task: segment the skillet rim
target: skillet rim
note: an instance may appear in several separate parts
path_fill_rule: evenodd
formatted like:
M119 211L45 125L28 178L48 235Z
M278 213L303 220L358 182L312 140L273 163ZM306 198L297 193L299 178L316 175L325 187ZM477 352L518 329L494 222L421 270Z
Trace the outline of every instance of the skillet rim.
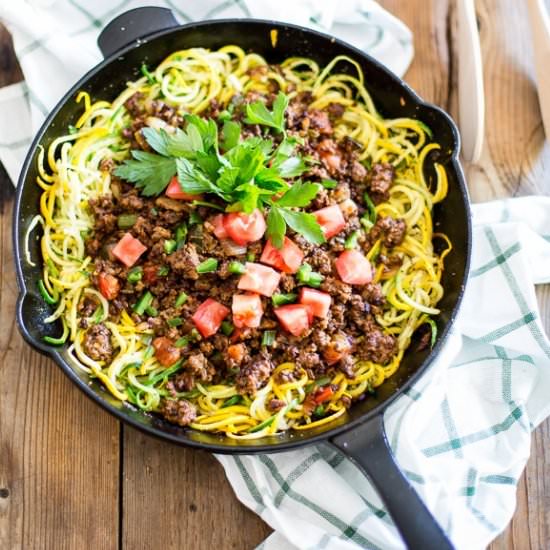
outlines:
M446 342L459 312L469 275L472 245L472 219L468 189L459 159L461 141L457 125L446 111L432 103L423 100L404 80L393 73L384 65L368 54L350 44L331 35L298 25L270 20L247 18L228 18L209 21L192 22L156 31L133 40L126 46L116 51L89 70L67 91L50 112L37 132L28 150L18 179L13 214L12 234L17 283L19 291L16 307L17 324L26 342L41 353L51 357L69 379L89 398L117 419L144 433L179 445L221 454L253 454L281 452L325 441L356 428L380 414L426 373ZM389 396L370 410L352 419L309 437L277 443L275 438L272 443L251 445L244 440L232 441L231 445L220 443L203 442L181 437L152 425L140 423L124 410L124 406L117 408L109 403L103 394L94 390L78 376L72 366L65 360L57 349L36 340L29 334L23 316L22 305L28 293L24 278L23 255L19 243L22 230L19 216L22 205L22 196L25 185L30 185L27 176L36 149L58 113L89 80L116 59L154 39L190 28L210 27L225 24L268 26L279 30L286 29L311 35L328 42L329 47L336 44L388 76L398 84L400 88L416 106L429 110L442 119L451 131L454 145L447 164L455 171L460 193L463 200L466 220L466 255L464 263L464 274L456 300L450 312L448 321L431 352L410 376Z

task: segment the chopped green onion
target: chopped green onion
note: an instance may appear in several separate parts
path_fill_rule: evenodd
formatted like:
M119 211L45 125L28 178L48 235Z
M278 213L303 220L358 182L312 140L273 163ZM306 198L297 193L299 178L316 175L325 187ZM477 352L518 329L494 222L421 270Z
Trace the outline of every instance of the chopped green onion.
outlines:
M226 336L231 336L234 330L234 328L233 324L228 321L223 321L221 324L221 329L222 333Z
M50 295L46 288L44 283L42 279L41 278L38 282L38 286L40 293L47 304L51 305L55 305L58 301L58 297Z
M272 303L274 307L281 307L279 306L290 304L295 302L297 298L297 294L293 293L286 294L274 294L272 297Z
M213 258L208 258L199 264L196 268L197 273L201 274L213 272L217 270L218 264L218 260Z
M158 314L158 310L152 306L150 304L145 310L146 313L151 317L156 317Z
M320 417L324 415L325 411L325 409L323 405L319 405L314 409L313 414L315 416Z
M221 407L222 408L230 407L231 406L236 405L242 402L243 399L242 396L237 394L227 399Z
M177 244L175 240L169 239L171 240L166 240L164 243L164 249L165 253L169 255L173 253L176 249L177 248Z
M136 267L129 271L127 278L127 281L134 285L136 283L142 280L143 271L141 267Z
M180 326L183 322L183 321L180 317L176 317L167 321L167 324L171 327L175 327Z
M200 334L196 328L194 328L190 331L189 336L190 340L195 341L201 340L202 338Z
M232 261L228 266L228 270L230 273L237 274L241 275L245 273L246 269L244 265L240 262L236 261Z
M256 257L254 253L252 252L248 252L246 258L248 262L254 262Z
M158 216L158 209L154 207L153 206L150 210L151 215L156 216L154 217Z
M149 84L153 84L156 83L156 79L154 75L149 71L147 65L144 63L142 63L141 68L140 67L141 72L146 78Z
M275 341L276 333L276 331L272 330L267 330L263 332L262 342L262 346L264 346L271 347Z
M158 271L158 276L160 277L164 277L168 275L169 271L169 267L167 266L161 266Z
M320 378L315 380L315 384L318 386L324 386L330 383L331 382L331 378L327 376L324 376Z
M356 248L358 243L359 231L353 231L346 239L344 245L345 249L350 250Z
M360 217L360 221L364 228L367 233L372 228L374 224L369 220L366 214L361 219Z
M430 318L427 318L425 322L430 325L431 329L431 337L430 346L432 349L435 344L437 337L437 335L438 331L437 326L434 320Z
M377 215L374 203L366 191L363 196L364 201L367 207L367 213L362 218L370 221L373 225L376 221Z
M138 301L133 308L135 312L139 315L143 315L145 311L152 303L153 299L153 296L148 290Z
M189 338L187 337L182 337L175 341L175 347L180 348L187 346L189 343Z
M143 360L146 360L150 358L154 355L154 350L153 346L149 345L146 349L143 355Z
M297 279L299 283L305 285L317 288L319 287L324 278L319 272L314 272L309 264L305 263L298 270L296 274Z
M69 134L73 135L75 134L79 131L76 127L72 125L68 125L68 130Z
M178 296L175 303L175 307L180 307L185 304L188 299L188 295L184 292L181 292Z
M275 419L277 415L274 415L269 418L252 428L248 430L248 433L254 433L260 431L265 428L271 425Z
M137 220L137 215L133 214L121 214L123 215L119 215L117 219L117 223L118 227L122 229L126 229L130 228L134 226Z
M337 181L332 179L323 179L321 182L322 186L326 189L333 189L337 187Z
M176 239L177 247L178 251L185 243L187 237L188 229L187 225L185 222L179 226L176 230L175 239Z
M192 211L189 216L189 225L202 224L203 221L200 215L196 211Z

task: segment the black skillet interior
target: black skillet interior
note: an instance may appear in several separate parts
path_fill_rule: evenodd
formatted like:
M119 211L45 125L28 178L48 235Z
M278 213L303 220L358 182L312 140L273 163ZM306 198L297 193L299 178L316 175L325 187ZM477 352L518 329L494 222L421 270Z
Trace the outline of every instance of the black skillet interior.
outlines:
M246 20L227 20L193 24L150 35L147 40L124 49L88 73L63 99L52 113L36 138L21 175L15 213L15 246L18 277L22 292L17 314L23 334L31 345L51 355L78 387L99 404L123 420L149 433L177 443L204 448L214 452L272 452L326 438L370 418L416 379L437 353L444 339L461 297L469 262L470 233L469 206L462 172L457 160L459 145L458 132L449 117L440 109L422 102L409 87L374 60L361 52L333 38L298 27L277 23ZM443 283L446 292L440 303L442 312L437 321L440 335L438 343L432 352L409 349L398 372L378 389L375 395L353 406L346 417L316 430L291 433L275 438L240 442L224 437L180 428L124 405L110 396L96 381L92 381L76 367L65 349L56 350L44 344L42 338L45 334L59 335L61 326L43 324L43 319L51 313L39 295L36 284L41 276L41 260L36 230L30 244L30 253L36 264L33 268L24 260L24 236L32 219L38 212L40 189L36 184L38 143L45 147L79 117L83 108L74 101L78 90L85 90L95 99L113 99L125 86L126 82L140 77L139 69L143 61L153 67L172 51L197 46L214 49L229 44L236 44L246 50L260 53L270 62L277 62L291 56L308 56L323 66L337 55L349 55L360 64L364 72L366 85L380 113L387 117L411 117L420 119L432 129L434 141L441 145L441 152L430 155L446 166L449 183L448 198L434 209L436 230L446 232L455 247L447 257ZM354 72L350 64L340 63L336 68L343 72ZM276 48L272 44L270 34L271 29L278 29ZM426 176L434 180L433 168L428 166Z

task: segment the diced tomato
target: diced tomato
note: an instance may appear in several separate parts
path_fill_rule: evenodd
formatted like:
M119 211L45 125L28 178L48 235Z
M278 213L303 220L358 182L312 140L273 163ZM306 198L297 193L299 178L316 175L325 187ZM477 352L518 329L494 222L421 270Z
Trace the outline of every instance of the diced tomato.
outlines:
M158 275L159 267L154 265L148 265L143 267L143 281L145 285L151 286L156 283L158 279Z
M309 315L307 306L296 304L292 304L279 307L274 309L274 312L283 328L295 336L300 336L310 327Z
M225 318L230 313L229 309L220 303L210 298L209 298L201 304L192 317L193 322L203 337L206 338L216 333L220 327L222 322Z
M306 287L302 287L300 293L299 301L302 305L306 305L311 308L313 316L321 318L326 318L330 309L332 301L330 294Z
M173 345L172 340L166 337L158 337L153 340L152 344L155 351L155 356L161 365L166 366L172 365L178 361L180 357L181 350Z
M186 201L200 200L203 196L199 194L191 194L183 191L181 187L177 176L173 176L166 190L165 194L170 198L178 200L188 200Z
M315 394L313 400L314 398L315 403L319 405L320 404L330 399L334 393L334 391L330 385L318 390Z
M298 270L304 258L304 254L300 248L289 238L285 236L282 249L279 250L272 245L271 240L268 239L261 255L260 261L266 264L276 268L285 273L296 273Z
M263 215L257 208L250 215L240 212L234 212L224 215L224 223L228 236L236 243L242 245L258 241L262 238L266 230L266 223Z
M228 238L228 234L225 228L224 219L224 214L219 214L215 216L210 220L214 228L214 234L218 239L222 240Z
M237 363L241 363L245 356L246 349L244 344L241 343L237 344L233 344L227 347L227 355Z
M326 239L329 239L337 234L345 228L346 224L342 211L338 205L328 206L312 213L320 226Z
M112 252L114 256L128 267L133 266L139 258L147 249L140 241L132 236L131 233L127 232L116 245L113 249Z
M271 297L275 291L279 283L281 276L278 272L271 268L257 263L246 262L245 267L246 271L241 277L238 284L238 289L257 293L267 297Z
M335 262L335 266L341 280L347 284L356 285L362 285L371 282L373 277L372 266L362 253L357 250L346 250L340 254L340 255Z
M234 294L232 304L233 322L236 327L244 327L255 328L259 327L263 313L263 307L260 297L256 294Z
M347 336L343 333L336 333L323 351L323 358L329 366L339 362L351 353L352 347L351 343Z
M112 300L117 297L120 289L120 285L118 279L112 275L101 272L98 276L98 283L99 289L102 295L108 300Z

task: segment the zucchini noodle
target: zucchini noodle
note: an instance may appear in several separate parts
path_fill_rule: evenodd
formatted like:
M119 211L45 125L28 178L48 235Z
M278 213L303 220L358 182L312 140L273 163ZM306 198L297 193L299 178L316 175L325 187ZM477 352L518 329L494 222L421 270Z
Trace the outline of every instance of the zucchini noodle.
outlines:
M175 397L167 388L169 377L183 369L181 362L167 368L159 364L151 350L152 331L145 323L137 324L125 310L116 321L109 320L109 303L89 281L94 267L84 245L95 222L87 207L88 201L110 192L111 174L102 168L104 160L119 163L128 157L130 145L121 132L132 123L124 104L135 92L142 92L146 102L161 99L180 113L202 114L214 99L223 109L235 94L253 91L266 94L274 84L291 99L303 91L312 93L311 108L322 109L333 103L342 105L343 113L333 125L336 140L349 136L360 144L359 160L367 164L384 161L395 168L395 177L388 200L375 206L376 217L389 215L406 220L407 236L393 251L402 260L396 269L377 262L377 258L388 253L381 239L375 242L366 256L375 266L374 282L380 282L387 302L375 319L387 334L395 335L399 349L387 366L359 360L355 362L353 380L336 369L324 385L333 389L329 398L323 401L323 415L320 419L304 409L307 393L316 382L292 363L277 365L266 384L253 396L239 395L234 384L197 384L193 390L176 394L196 405L197 415L190 428L206 432L222 432L232 439L251 439L276 435L290 429L305 430L324 425L345 414L350 401L378 387L397 370L414 332L438 313L437 303L443 295L441 280L444 258L453 247L446 235L433 232L432 207L446 197L448 182L443 165L427 161L429 154L441 147L432 141L429 129L420 121L407 118L385 119L377 112L357 62L340 55L322 69L311 59L296 57L285 59L276 70L256 53L246 53L238 46L226 46L215 52L197 47L172 53L148 75L130 83L114 101L94 100L84 91L75 98L84 109L71 131L54 139L47 151L39 150L37 185L41 187L40 212L27 227L27 240L37 226L42 226L41 249L44 268L42 285L50 300L52 311L46 322L62 320L75 366L96 378L117 398L147 411L156 412L162 399ZM110 364L90 358L82 347L85 326L104 321L111 332L114 358ZM98 307L84 319L78 305L85 296L93 296ZM341 64L351 65L353 75L336 71ZM278 410L270 411L267 404L274 399L282 404ZM434 237L446 248L439 254L434 251ZM27 242L25 249L26 261L33 265ZM427 163L434 167L428 179ZM265 67L264 71L250 71L257 67Z

